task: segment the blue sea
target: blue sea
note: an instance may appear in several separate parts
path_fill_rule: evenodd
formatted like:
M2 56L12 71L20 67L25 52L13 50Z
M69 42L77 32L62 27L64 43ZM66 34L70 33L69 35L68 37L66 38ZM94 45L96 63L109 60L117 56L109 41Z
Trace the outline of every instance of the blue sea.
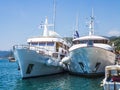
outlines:
M9 62L6 58L6 60L1 59L3 60L0 60L0 90L103 90L103 87L100 86L100 82L102 81L104 77L96 78L88 78L72 75L67 74L69 73L60 74L48 76L38 77L36 78L22 79L20 75L20 71L18 69L18 63L16 62Z

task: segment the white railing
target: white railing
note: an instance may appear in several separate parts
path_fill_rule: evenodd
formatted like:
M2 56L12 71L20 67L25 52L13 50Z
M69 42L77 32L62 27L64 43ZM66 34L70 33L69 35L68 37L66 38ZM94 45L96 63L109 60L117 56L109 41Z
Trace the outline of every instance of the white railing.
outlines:
M24 45L14 45L13 48L13 50L18 49L24 49L33 50L37 52L38 53L49 55L52 55L53 51L51 50L49 50L45 48L37 46Z

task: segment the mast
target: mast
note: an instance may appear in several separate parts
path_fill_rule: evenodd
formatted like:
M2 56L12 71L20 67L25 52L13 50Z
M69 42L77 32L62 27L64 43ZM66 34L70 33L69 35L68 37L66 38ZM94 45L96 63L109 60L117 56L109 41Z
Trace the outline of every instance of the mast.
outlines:
M92 10L92 15L90 17L90 23L89 27L90 31L89 29L89 35L94 35L94 20L93 9Z
M44 26L43 36L48 36L48 20L46 16L45 22L43 26Z
M54 29L53 29L55 32L55 25L56 13L56 4L55 0L54 0L54 4L53 13L53 19Z
M46 17L44 25L41 26L44 26L43 36L47 37L48 35L49 37L49 32L48 27L53 26L53 24L48 24L48 18Z
M56 13L56 9L55 0L54 1L54 9L53 20L53 24L48 24L48 20L47 17L46 17L44 25L39 25L44 27L43 36L47 37L48 35L49 37L49 32L48 27L50 26L54 26L54 32L55 30L55 21Z

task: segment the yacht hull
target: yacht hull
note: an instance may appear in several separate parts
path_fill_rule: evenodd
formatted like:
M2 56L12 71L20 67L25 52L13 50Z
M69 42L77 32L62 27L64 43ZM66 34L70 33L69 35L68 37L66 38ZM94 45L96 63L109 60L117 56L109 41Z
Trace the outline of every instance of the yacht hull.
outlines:
M27 49L15 49L14 52L15 59L17 60L20 68L22 78L27 78L31 77L42 76L46 75L55 74L63 72L63 68L59 66L57 66L58 63L54 63L57 65L52 64L52 65L50 64L48 60L53 58L49 57L51 56L47 56L37 53L36 51Z
M119 90L120 88L120 82L107 82L107 80L103 86L104 90Z
M105 72L105 66L109 65L113 65L115 62L115 54L112 52L101 48L95 47L81 47L83 48L78 48L71 51L70 52L70 61L68 65L68 69L70 72L71 73L78 75L84 75L88 76L87 75L91 76L98 75L103 75Z

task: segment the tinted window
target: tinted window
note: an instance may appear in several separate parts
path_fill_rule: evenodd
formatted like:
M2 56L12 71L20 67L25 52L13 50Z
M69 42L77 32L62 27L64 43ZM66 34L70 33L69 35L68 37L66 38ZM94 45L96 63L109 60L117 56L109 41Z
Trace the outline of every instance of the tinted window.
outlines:
M88 42L88 46L93 46L93 40L89 40Z
M47 46L54 46L54 42L47 42Z
M36 42L31 42L31 45L38 45L38 43Z
M45 46L45 42L41 42L40 41L39 46Z

